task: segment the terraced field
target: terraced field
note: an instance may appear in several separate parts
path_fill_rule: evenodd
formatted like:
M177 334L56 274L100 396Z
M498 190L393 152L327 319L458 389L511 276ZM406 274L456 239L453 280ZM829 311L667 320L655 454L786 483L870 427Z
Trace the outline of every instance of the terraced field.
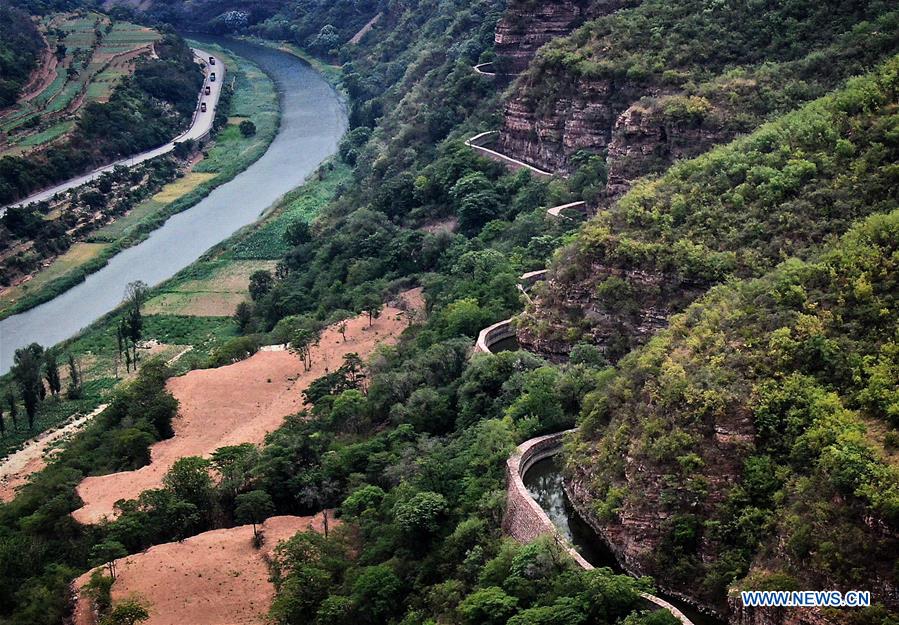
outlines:
M51 49L55 49L59 43L65 46L65 54L50 71L56 73L51 82L48 78L45 88L24 98L16 107L0 112L0 156L17 155L47 146L70 131L83 105L90 102L106 102L121 79L131 73L138 58L153 53L152 44L162 36L151 29L127 22L113 22L106 16L93 13L80 14L57 14L44 19L41 28Z

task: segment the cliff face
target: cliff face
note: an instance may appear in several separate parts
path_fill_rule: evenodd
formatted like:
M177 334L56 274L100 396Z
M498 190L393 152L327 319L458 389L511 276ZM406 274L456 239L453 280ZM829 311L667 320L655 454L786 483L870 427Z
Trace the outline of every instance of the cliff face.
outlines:
M574 344L587 343L598 346L612 362L634 347L643 343L667 324L667 318L704 292L704 285L686 284L676 277L659 271L621 268L601 262L593 262L586 272L572 280L571 276L561 276L555 271L551 271L526 314L520 318L517 335L521 348L540 354L555 362L564 362ZM597 292L597 285L607 283L610 279L622 281L629 285L628 292L619 296L601 297Z
M510 3L504 15L497 25L495 32L495 50L499 58L499 63L502 73L519 73L526 69L538 49L554 38L566 35L578 24L584 20L591 4L590 0L549 0L544 2L529 0L519 0Z
M499 146L503 152L544 169L567 175L572 155L581 150L606 155L610 179L601 204L622 194L639 177L663 171L679 158L690 158L757 126L777 114L824 93L858 70L863 57L872 63L892 50L889 37L860 39L851 31L861 20L883 18L884 6L866 2L859 12L833 0L820 2L799 19L785 5L762 12L736 7L712 14L703 3L691 0L592 1L568 0L544 3L512 2L496 29L496 51L513 72L523 72L506 103ZM687 118L672 122L667 100L704 100L709 109L689 111ZM804 40L797 48L770 44L772 35L777 41ZM704 28L716 34L709 41L703 39ZM772 29L790 28L797 27L793 32L771 33Z
M541 80L552 82L556 79L526 79L506 103L499 144L503 152L547 170L566 174L570 172L569 158L580 150L606 155L609 176L604 203L625 193L636 179L649 174L662 172L677 160L697 156L717 144L729 141L738 134L739 129L726 123L727 114L703 99L700 111L678 118L680 103L691 99L681 94L667 93L633 82L604 79L577 79L549 106L531 95L542 91Z

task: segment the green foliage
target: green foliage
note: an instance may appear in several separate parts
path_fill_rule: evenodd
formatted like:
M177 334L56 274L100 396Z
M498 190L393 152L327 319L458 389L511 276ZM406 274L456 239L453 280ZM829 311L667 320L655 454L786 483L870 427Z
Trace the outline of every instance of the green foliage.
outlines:
M717 288L671 320L671 327L622 360L615 377L603 383L602 414L605 422L584 430L591 456L579 445L571 463L588 463L590 479L609 486L597 492L599 516L607 520L624 507L631 516L644 505L633 495L657 487L668 519L659 526L664 538L653 554L655 571L666 583L687 588L700 583L707 597L722 596L729 585L750 573L750 566L765 568L773 544L787 543L792 554L784 569L803 588L815 583L822 571L848 583L862 573L869 578L890 579L894 572L874 554L895 551L897 542L873 530L867 518L892 528L897 524L897 473L878 438L870 434L865 422L890 421L889 407L895 384L882 382L882 369L871 365L892 349L897 321L896 251L899 247L899 211L864 220L812 262L788 261L764 277ZM720 453L706 424L710 420L742 433L743 441L730 442ZM725 499L719 504L703 503L707 486L724 471L735 477L734 485L716 489ZM606 461L621 454L624 444L629 458L644 467L638 476L626 477L622 463ZM714 561L703 564L704 541L719 545ZM726 468L735 460L740 469Z
M499 587L491 586L477 591L465 598L459 605L459 611L467 623L474 625L484 624L489 625L499 625L505 623L515 612L518 605L518 599L508 595Z
M243 136L247 138L251 137L255 135L257 131L256 126L251 120L242 120L239 125L240 132Z
M140 64L135 70L133 79L120 83L106 103L89 103L85 105L72 134L60 145L35 157L7 156L0 160L0 202L5 204L27 195L32 191L75 176L95 167L98 160L106 162L164 144L189 122L196 103L196 95L202 83L202 76L186 43L172 33L153 45L159 57Z

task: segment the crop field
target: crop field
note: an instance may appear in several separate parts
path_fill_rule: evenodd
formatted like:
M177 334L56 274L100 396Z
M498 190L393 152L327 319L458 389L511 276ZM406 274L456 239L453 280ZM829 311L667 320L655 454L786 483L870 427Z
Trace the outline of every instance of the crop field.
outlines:
M51 48L60 43L66 47L65 55L56 67L54 79L39 93L0 116L0 130L8 134L6 141L0 144L0 155L16 154L48 144L70 130L74 124L63 126L60 121L73 122L85 102L106 102L121 79L132 72L136 58L149 52L151 44L160 38L160 34L150 29L126 22L110 22L107 17L92 13L82 14L57 14L43 21L43 29ZM65 32L65 37L58 37L58 31Z
M227 317L233 315L238 304L248 298L248 287L251 274L258 270L273 270L275 261L240 261L232 263L219 262L215 264L210 275L177 281L164 289L146 304L146 314L159 314L209 317L220 316Z

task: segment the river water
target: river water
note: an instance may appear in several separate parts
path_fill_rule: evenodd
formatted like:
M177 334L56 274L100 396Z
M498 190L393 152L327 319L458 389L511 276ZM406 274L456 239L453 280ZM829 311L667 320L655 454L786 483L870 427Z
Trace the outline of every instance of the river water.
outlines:
M539 461L530 467L523 477L524 484L531 496L544 510L562 534L589 563L596 567L608 567L619 573L626 573L616 560L613 554L592 529L579 515L570 502L564 490L560 455L555 455ZM696 625L726 625L722 620L700 612L684 601L666 594L657 592L657 594L677 607Z
M199 258L203 253L241 228L253 222L282 195L301 184L324 159L336 152L337 144L347 127L346 111L341 98L323 78L306 64L292 55L251 43L201 37L202 42L217 43L256 63L273 79L278 88L281 110L281 121L278 134L265 154L245 171L216 189L194 207L172 217L143 242L118 254L103 268L90 276L82 283L44 304L0 321L0 375L10 369L15 349L34 342L47 346L69 338L120 304L127 284L138 279L155 286Z

